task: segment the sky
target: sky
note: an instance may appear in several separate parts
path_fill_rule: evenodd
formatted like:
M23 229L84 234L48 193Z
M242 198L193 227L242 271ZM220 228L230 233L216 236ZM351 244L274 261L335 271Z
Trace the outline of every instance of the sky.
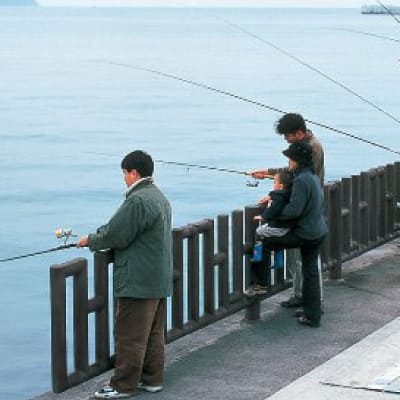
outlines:
M252 7L256 6L277 7L318 7L358 8L366 1L358 0L271 0L36 0L42 6L128 6L152 6L177 7L181 6L196 7L220 7L231 6L238 7L243 6ZM374 0L370 0L368 3L374 4Z

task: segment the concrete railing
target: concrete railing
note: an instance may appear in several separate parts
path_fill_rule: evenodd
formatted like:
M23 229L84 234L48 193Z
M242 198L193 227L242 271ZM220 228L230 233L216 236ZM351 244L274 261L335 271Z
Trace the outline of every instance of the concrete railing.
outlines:
M167 342L172 341L225 317L242 309L246 309L246 319L259 319L260 300L286 288L283 269L271 269L269 291L265 296L248 299L243 294L243 289L248 286L250 277L250 261L256 225L253 217L260 212L258 206L249 206L241 210L235 210L229 215L219 215L216 220L208 219L173 230L173 247L174 277L173 292L169 309L171 314L167 319L171 326L167 329ZM79 258L60 265L54 265L50 268L52 329L52 383L54 392L59 392L84 381L111 368L114 363L110 343L109 269L113 261L112 251L94 253L94 297L88 300L87 260ZM400 162L326 184L324 189L326 213L329 226L329 234L323 245L322 254L323 268L329 271L329 279L342 279L342 262L356 256L397 236L400 231L400 210L395 207L400 200ZM73 370L68 372L67 348L66 281L67 277L73 277ZM95 316L94 338L95 344L95 361L89 365L88 334L88 317L92 312Z

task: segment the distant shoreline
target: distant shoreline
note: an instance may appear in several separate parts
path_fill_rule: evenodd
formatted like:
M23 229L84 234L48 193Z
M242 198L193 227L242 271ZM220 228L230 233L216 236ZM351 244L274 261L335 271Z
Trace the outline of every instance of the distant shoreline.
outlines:
M274 10L278 9L291 10L357 10L359 7L335 7L313 6L296 7L284 6L273 6L247 5L229 5L225 6L217 5L153 5L117 5L113 4L89 5L74 3L67 5L63 4L57 5L42 5L34 1L19 0L10 0L9 3L0 2L0 7L18 8L21 7L31 7L59 9L66 8L93 9L129 8L136 9L269 9Z
M389 5L384 7L380 6L372 5L366 5L362 6L361 11L362 14L383 15L393 14L398 15L400 14L400 7L392 6Z
M0 7L39 7L40 5L34 0L0 0Z

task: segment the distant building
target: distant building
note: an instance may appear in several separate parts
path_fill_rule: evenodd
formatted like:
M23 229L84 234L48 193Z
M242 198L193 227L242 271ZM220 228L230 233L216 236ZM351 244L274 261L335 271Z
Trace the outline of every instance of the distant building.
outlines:
M400 7L397 6L387 5L384 7L380 5L363 5L361 9L361 13L364 14L400 14Z

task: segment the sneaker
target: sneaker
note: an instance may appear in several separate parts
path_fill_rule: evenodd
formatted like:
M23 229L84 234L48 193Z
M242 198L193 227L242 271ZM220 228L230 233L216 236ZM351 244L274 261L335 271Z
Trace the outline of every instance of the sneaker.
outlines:
M115 389L108 385L106 385L94 394L95 398L100 399L111 399L126 398L130 397L134 395L134 393L125 393L119 392Z
M320 321L318 320L312 320L307 317L307 316L304 315L298 318L298 323L302 325L308 326L316 328L320 327Z
M297 318L302 316L304 315L304 311L301 307L300 309L298 309L294 312L293 316Z
M143 390L151 393L155 393L159 392L163 390L163 386L155 386L145 385L144 383L140 382L139 382L137 386L137 389Z
M265 286L263 286L256 284L249 287L249 288L244 291L244 294L249 297L253 297L253 296L266 294L268 288Z
M303 306L303 302L302 299L295 296L291 296L289 299L280 303L281 306L287 308L294 308Z

